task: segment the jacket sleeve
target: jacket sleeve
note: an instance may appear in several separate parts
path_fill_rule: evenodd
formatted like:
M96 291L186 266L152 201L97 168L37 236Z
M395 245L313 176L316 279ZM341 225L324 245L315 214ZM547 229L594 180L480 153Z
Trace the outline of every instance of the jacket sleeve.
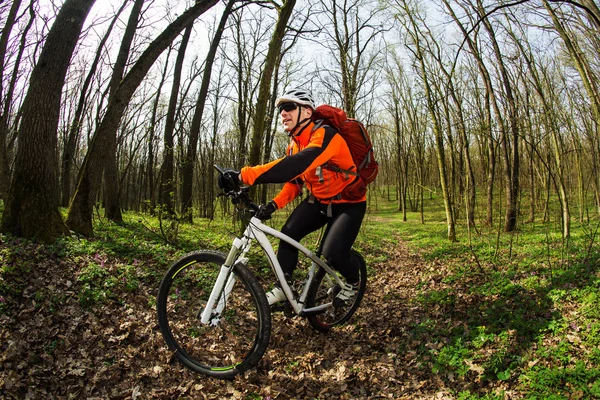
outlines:
M302 189L303 182L299 177L293 181L285 183L283 187L279 193L273 199L279 210L284 207L299 195Z
M241 169L241 180L245 183L250 185L264 183L283 183L291 181L308 170L314 169L318 166L324 164L338 152L340 148L342 139L334 129L327 126L319 128L313 133L307 146L301 151L295 154L287 156L266 164L252 167L245 167Z

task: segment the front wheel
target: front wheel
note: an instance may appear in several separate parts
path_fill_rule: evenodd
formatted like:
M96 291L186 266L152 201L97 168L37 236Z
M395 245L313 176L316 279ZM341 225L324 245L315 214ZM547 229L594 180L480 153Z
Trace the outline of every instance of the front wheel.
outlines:
M317 314L306 316L312 327L318 331L326 333L334 326L342 324L349 320L359 306L365 292L366 288L367 277L366 264L361 254L352 249L351 256L358 260L359 268L359 284L358 289L353 298L339 306L334 305L335 296L339 293L340 287L335 281L323 268L319 268L316 272L307 294L306 303L307 308L315 307L326 304L330 304L330 307ZM345 281L341 274L337 273L343 281Z
M195 252L182 257L170 268L161 283L157 300L157 308L159 327L166 343L175 356L187 367L196 372L223 379L228 379L255 366L264 354L269 343L271 328L271 318L269 306L263 289L254 275L243 265L239 263L233 266L231 275L234 279L228 297L221 297L221 308L213 311L207 324L201 323L201 316L212 290L221 266L225 263L226 255L215 252Z

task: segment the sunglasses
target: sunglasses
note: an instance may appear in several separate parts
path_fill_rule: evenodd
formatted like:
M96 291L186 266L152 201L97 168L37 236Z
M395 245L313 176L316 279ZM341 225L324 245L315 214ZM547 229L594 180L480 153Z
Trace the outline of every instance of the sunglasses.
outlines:
M297 109L298 107L299 106L295 103L291 102L285 102L287 103L283 103L278 106L278 110L280 114L284 111L289 112Z

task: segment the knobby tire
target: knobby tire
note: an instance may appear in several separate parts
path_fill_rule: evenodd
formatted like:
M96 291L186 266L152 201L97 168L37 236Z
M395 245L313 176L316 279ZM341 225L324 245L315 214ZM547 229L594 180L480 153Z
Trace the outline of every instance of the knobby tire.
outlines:
M271 318L270 309L263 289L257 279L244 265L239 263L233 266L232 272L237 278L223 311L220 315L211 317L217 326L201 324L200 316L213 287L221 265L225 262L226 256L222 253L206 251L200 251L186 255L173 264L161 282L157 302L157 308L159 327L166 343L177 359L189 369L210 376L223 379L230 379L256 365L262 357L268 346L271 332Z
M336 325L340 325L348 321L352 316L360 305L362 299L366 290L367 276L366 264L361 254L352 249L352 257L356 257L359 261L359 285L358 290L354 298L342 307L332 307L318 314L307 316L308 321L313 328L320 332L327 333ZM317 271L307 294L306 303L307 308L311 308L326 303L332 303L340 288L326 272L323 268L319 268Z

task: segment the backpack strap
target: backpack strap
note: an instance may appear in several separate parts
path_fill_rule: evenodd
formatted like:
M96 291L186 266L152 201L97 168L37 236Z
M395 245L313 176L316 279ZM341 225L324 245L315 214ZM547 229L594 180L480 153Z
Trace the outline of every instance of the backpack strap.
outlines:
M325 124L325 120L323 119L319 119L314 121L313 120L314 126L312 132L316 131L319 128L323 126L329 126Z
M325 214L328 218L332 218L332 200L338 200L342 199L341 193L339 193L339 194L333 197L326 199L321 199L326 201L330 201L327 206L326 212L321 211L321 213ZM315 203L315 201L321 202L311 193L310 193L308 202L311 204Z
M357 166L357 170L359 171L361 170L367 165L371 162L371 155L373 151L372 150L372 145L370 145L367 149L367 154L359 166Z
M348 179L349 175L356 176L354 177L359 176L359 173L355 171L340 168L339 166L332 164L327 163L322 166L322 167L338 173L343 173L346 177L346 179Z
M353 121L357 123L360 129L366 144L368 144L367 148L366 149L367 154L359 166L357 166L357 170L359 171L361 170L367 165L371 162L371 156L373 147L372 143L369 138L363 124L356 120L352 119L348 119L348 121Z

